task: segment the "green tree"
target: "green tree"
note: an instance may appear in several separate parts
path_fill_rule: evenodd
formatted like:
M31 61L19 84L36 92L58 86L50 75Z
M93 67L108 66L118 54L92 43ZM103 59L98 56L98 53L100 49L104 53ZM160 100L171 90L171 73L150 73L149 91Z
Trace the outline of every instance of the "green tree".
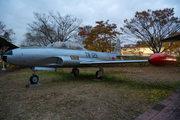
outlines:
M79 32L77 39L77 43L81 45L82 47L83 45L83 44L86 38L88 38L88 36L91 31L93 27L91 25L87 25L83 27L79 27L78 33Z
M86 49L94 51L99 51L110 52L114 50L114 48L117 34L118 35L122 33L117 32L116 29L117 28L116 24L109 24L108 22L109 20L105 21L106 22L102 21L97 21L96 24L98 24L94 27L93 27L91 31L89 33L86 29L82 28L78 28L82 31L79 32L80 37L81 36L87 37L86 38L84 42L85 46Z

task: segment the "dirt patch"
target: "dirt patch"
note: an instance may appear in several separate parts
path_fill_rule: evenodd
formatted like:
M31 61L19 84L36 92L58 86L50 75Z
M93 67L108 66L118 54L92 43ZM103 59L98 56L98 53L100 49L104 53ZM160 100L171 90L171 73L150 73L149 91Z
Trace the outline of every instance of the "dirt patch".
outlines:
M3 77L8 75L9 74L13 73L13 72L21 70L20 68L6 68L6 70L4 70L0 69L0 79L3 78Z

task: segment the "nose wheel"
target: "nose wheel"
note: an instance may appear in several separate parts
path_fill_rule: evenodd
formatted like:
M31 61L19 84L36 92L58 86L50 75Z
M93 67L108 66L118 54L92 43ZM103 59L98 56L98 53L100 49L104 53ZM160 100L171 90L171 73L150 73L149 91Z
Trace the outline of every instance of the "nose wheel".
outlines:
M30 78L31 85L32 84L37 84L39 80L38 76L36 75L32 75Z
M32 68L32 76L30 78L30 83L33 84L37 84L39 80L39 78L36 74L35 76L35 72L36 72L34 68Z

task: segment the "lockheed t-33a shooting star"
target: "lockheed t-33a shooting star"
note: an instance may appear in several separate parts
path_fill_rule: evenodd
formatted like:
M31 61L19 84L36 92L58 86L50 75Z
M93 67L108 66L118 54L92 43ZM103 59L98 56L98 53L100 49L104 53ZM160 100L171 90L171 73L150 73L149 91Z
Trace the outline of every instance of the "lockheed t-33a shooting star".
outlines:
M2 59L6 62L14 65L30 67L32 70L32 75L30 79L31 84L37 84L39 79L38 76L34 73L38 70L52 70L56 71L56 68L61 67L73 67L72 72L76 77L79 73L78 67L91 66L95 66L99 67L99 69L96 73L96 78L100 78L104 75L103 66L105 64L114 64L135 63L143 63L148 62L155 66L175 65L177 63L177 59L175 57L168 55L164 54L156 53L150 56L148 60L128 60L118 59L118 56L121 57L121 50L119 41L117 39L117 44L116 44L114 52L110 53L106 53L93 51L89 51L84 48L72 43L64 42L56 42L49 45L45 47L26 47L18 48L8 51L4 54L2 55Z

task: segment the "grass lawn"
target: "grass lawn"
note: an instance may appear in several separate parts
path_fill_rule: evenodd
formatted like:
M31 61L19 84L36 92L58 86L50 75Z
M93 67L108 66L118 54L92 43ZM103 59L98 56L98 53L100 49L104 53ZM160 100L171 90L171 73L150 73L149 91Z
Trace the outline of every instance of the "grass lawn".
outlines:
M40 80L39 82L42 86L26 88L25 85L29 83L29 78L31 75L31 69L23 69L19 71L14 72L0 79L0 119L43 119L45 120L54 119L117 119L128 120L137 118L141 114L155 105L155 104L164 99L174 91L180 88L180 67L106 67L104 69L106 74L104 81L94 81L95 77L95 72L100 68L79 68L80 72L79 76L73 77L70 73L72 68L59 68L57 72L49 71L38 71L37 74Z

